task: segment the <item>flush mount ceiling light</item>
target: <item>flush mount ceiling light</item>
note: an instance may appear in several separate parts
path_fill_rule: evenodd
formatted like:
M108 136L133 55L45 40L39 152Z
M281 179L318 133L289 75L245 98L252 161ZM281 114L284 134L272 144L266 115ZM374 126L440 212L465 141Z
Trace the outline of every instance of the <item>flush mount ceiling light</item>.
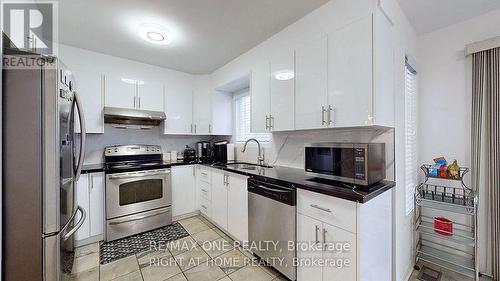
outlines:
M156 24L144 24L140 26L138 33L141 38L150 43L160 45L166 45L171 43L171 37L168 30L164 27Z
M278 80L283 81L290 80L294 78L294 71L292 70L281 70L274 73L274 78Z

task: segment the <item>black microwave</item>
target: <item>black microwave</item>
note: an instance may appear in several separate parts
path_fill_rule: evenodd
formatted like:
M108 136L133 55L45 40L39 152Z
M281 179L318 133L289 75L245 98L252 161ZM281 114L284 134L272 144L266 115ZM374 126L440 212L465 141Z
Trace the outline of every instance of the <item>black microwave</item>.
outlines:
M305 169L307 174L316 177L349 183L367 186L378 182L386 178L385 148L385 143L315 143L305 145Z

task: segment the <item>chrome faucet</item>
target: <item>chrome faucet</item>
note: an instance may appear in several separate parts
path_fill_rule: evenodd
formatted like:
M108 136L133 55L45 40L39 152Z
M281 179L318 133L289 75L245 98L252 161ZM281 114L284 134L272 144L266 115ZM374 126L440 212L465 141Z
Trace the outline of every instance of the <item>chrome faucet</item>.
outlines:
M264 156L261 150L261 147L259 141L253 138L251 138L246 141L242 150L240 151L244 153L246 150L247 144L251 141L255 141L257 143L258 147L258 155L257 160L259 165L263 165L264 163Z

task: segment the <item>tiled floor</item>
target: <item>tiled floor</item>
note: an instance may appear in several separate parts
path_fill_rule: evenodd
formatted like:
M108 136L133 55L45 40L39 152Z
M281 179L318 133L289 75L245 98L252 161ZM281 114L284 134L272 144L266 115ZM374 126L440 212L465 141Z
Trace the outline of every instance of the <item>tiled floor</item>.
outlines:
M441 269L438 267L428 263L422 262L417 263L420 265L424 265L428 267L437 271L440 271L442 274L440 281L473 281L473 279L445 269ZM410 277L411 278L407 281L418 281L417 276L419 275L419 271L414 270ZM490 281L492 280L486 277L480 277L480 281Z
M112 280L117 281L229 281L275 281L284 280L274 269L257 264L252 264L251 261L255 261L248 252L241 251L233 248L233 241L226 235L203 217L197 216L179 221L188 232L190 236L172 242L165 245L159 245L151 250L131 256L103 265L99 265L99 244L97 243L76 249L76 256L71 280L86 281Z

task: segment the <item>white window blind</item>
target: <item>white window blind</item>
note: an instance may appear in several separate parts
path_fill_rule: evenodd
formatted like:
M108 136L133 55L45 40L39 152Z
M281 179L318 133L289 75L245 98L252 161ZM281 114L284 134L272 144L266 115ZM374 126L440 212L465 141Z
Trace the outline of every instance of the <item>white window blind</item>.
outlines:
M418 119L417 96L417 72L408 64L406 65L405 80L405 179L406 201L406 214L408 215L414 210L414 190L417 184L418 179L417 136Z
M268 142L271 138L271 134L267 133L251 133L251 99L248 91L241 94L235 95L234 99L235 109L235 136L236 142L244 142L250 138L254 138L261 142Z

